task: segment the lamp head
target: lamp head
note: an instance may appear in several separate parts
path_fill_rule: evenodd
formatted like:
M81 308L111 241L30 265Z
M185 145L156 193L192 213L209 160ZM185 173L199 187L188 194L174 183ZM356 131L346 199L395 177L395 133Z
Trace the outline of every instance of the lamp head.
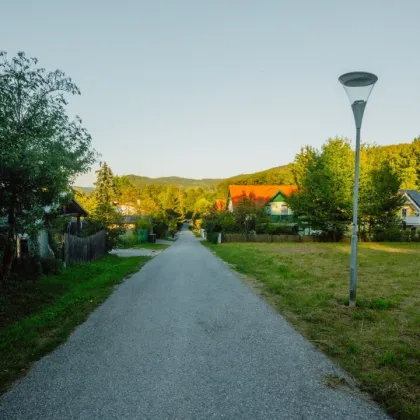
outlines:
M342 84L347 94L352 105L356 102L362 101L366 103L374 86L378 79L376 75L366 72L350 72L343 75L339 77L339 80Z

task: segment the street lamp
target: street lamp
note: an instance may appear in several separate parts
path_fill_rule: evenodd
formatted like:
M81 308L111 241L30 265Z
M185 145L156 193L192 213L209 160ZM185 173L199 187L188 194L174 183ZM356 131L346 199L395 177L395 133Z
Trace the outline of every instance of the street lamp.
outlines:
M343 86L349 98L353 112L356 126L355 168L353 207L353 218L351 242L350 282L350 291L349 306L356 306L357 271L357 261L358 231L357 225L358 219L358 203L359 181L360 149L360 134L362 121L365 108L370 94L379 77L371 73L363 72L350 72L339 77L339 81Z

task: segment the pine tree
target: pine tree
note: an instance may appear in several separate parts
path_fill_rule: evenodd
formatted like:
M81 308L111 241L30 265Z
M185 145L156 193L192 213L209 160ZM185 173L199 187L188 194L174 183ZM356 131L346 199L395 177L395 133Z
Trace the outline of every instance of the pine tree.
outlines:
M97 181L94 183L95 187L95 198L98 206L113 204L117 197L117 190L114 183L114 179L113 174L111 169L106 162L103 162L99 171L97 171Z

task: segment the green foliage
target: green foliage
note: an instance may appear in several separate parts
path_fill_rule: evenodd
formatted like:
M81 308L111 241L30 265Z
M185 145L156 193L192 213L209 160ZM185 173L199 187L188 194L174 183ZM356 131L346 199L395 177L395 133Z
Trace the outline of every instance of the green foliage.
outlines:
M85 228L83 231L83 236L89 236L101 230L106 230L106 247L108 251L112 250L117 245L119 236L125 233L125 229L122 224L122 216L115 207L114 203L117 193L113 180L113 176L112 171L105 162L101 165L101 169L97 173L97 180L95 184L96 188L93 196L95 201L95 206L93 210L85 221Z
M117 196L117 189L114 183L114 177L111 169L105 161L101 165L100 169L97 173L97 179L94 184L95 186L94 195L98 207L105 204L112 204L116 202Z
M303 226L322 231L322 236L329 240L337 240L342 237L352 220L352 210L354 163L354 154L347 139L334 138L328 140L321 150L316 150L308 146L302 149L295 159L292 169L298 189L287 201ZM413 157L417 146L414 141L413 145L402 145L382 147L364 145L361 150L361 169L359 189L359 224L362 236L379 238L385 230L389 232L398 225L397 211L405 202L398 192L402 186L412 185L416 181L407 174L415 172L417 163Z
M139 217L136 220L136 229L142 229L150 231L152 230L152 224L150 221L150 220Z
M125 234L118 237L117 241L116 248L121 249L133 248L134 247L139 244L139 241L137 233L132 233L130 234Z
M293 235L297 234L297 226L284 223L257 223L255 230L257 234L283 235Z
M361 188L360 195L360 219L362 224L367 226L368 231L371 232L376 229L387 230L396 227L399 223L397 212L404 204L405 200L399 192L402 181L401 177L394 171L388 162L381 162L379 166L370 171L368 182Z
M2 170L2 177L0 185L0 217L8 217L8 237L0 266L0 281L8 278L15 251L15 235L24 232L32 222L26 217L34 209L59 202L62 193L70 190L70 185L75 176L88 170L95 159L95 153L91 146L91 137L82 126L80 118L70 119L67 114L65 94L81 94L76 85L61 71L48 72L37 66L36 58L29 58L22 52L9 61L5 53L0 53L0 127L1 149L0 166Z
M297 180L301 185L297 184L299 191L290 197L289 204L295 214L305 216L312 227L337 235L341 234L345 228L345 224L351 219L352 203L353 171L354 173L353 154L350 143L347 139L334 138L327 141L320 151L314 152L306 149L304 157L298 157L297 161L307 158L307 170L303 174L302 178Z
M140 199L140 190L135 186L131 182L127 176L114 176L113 180L116 192L116 201L120 204L132 207L138 210Z
M63 268L63 264L62 260L54 258L43 258L45 259L41 259L41 261L42 271L43 275L55 275L59 274L62 270Z
M221 181L220 179L201 179L201 180L178 177L175 176L171 177L149 178L149 177L134 175L127 175L128 180L137 188L143 188L146 186L151 184L164 186L169 185L175 186L179 188L193 188L198 187L202 188L207 189L211 188Z
M232 177L222 181L216 186L217 194L217 198L226 198L228 191L228 186L232 184L239 185L276 185L281 184L288 185L293 183L292 166L289 164L254 173L252 174L244 174Z
M207 232L207 241L209 241L211 243L216 244L218 243L218 239L219 233L217 232Z
M155 220L153 226L153 231L156 235L156 238L161 239L165 237L168 231L168 226L166 222L162 220Z

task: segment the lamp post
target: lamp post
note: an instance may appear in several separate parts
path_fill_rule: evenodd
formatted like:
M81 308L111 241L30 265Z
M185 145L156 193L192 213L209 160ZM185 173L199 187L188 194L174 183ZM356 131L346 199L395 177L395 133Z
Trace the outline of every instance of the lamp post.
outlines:
M355 167L353 206L353 216L351 244L350 279L350 287L349 306L354 307L356 303L357 271L357 260L358 230L357 226L358 220L358 204L359 182L360 150L360 134L362 121L365 108L370 94L379 77L371 73L363 72L352 72L341 75L338 79L343 86L349 98L354 116L356 128Z

